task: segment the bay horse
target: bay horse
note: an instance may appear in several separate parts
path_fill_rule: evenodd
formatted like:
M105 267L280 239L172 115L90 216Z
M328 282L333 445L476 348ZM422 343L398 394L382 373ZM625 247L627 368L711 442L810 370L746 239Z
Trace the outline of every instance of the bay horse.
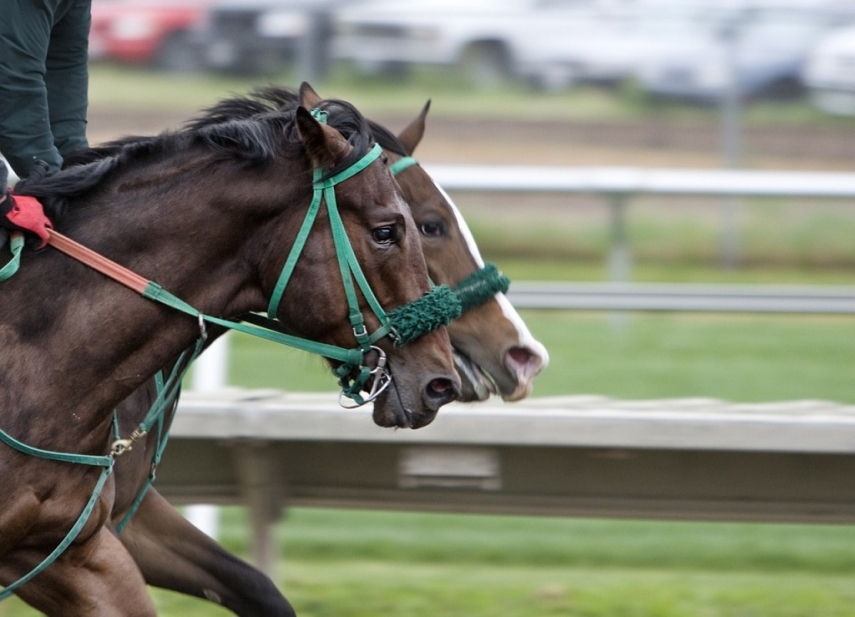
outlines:
M373 358L387 357L390 370L374 374L373 383L385 376L391 385L375 396L373 418L381 426L422 426L432 420L440 407L457 397L459 379L454 371L448 333L437 325L449 317L450 308L399 346L389 339L399 332L385 326L383 308L410 308L433 294L414 222L358 111L343 101L321 101L314 116L302 106L127 143L116 154L73 167L20 192L40 197L57 230L128 268L155 281L189 312L157 304L53 250L25 252L20 272L0 286L0 437L0 476L5 496L0 505L0 583L48 616L155 615L143 578L153 565L144 558L147 537L130 533L120 541L109 523L119 491L111 466L124 464L122 439L141 418L112 413L120 402L149 382L162 367L177 364L187 349L224 332L222 319L267 310L288 332L336 349L352 350L355 339L370 342L350 371L350 359L330 363L349 368L340 378L350 384ZM301 217L313 209L324 212L301 240ZM367 286L358 293L346 287L349 274L358 279L356 261ZM271 611L242 614L294 614L283 597ZM285 295L278 296L283 270L291 263ZM340 240L353 256L336 264ZM289 249L303 242L302 254L292 264ZM59 552L42 570L46 554ZM371 377L360 385L372 388Z
M150 470L147 464L158 446L153 436L145 450L134 451L117 463L117 493L113 513L113 525L121 531L120 537L141 569L148 584L207 599L227 607L239 615L291 615L292 608L266 575L234 556L185 520L152 488L143 493ZM481 400L498 391L506 400L517 400L529 394L533 378L549 361L545 348L533 336L502 293L493 292L448 326L463 387L460 400ZM448 197L411 157L423 137L429 105L396 137L380 124L369 121L375 140L382 145L416 221L432 280L454 286L462 285L486 267L463 217ZM222 101L190 125L197 130L211 124L293 107L302 99L303 106L317 105L320 98L304 84L300 95L288 89L270 87L257 90L252 96ZM153 386L137 391L121 405L147 408L158 393ZM96 148L77 160L89 160L114 154L126 139ZM142 496L141 502L134 509L134 499Z
M145 450L136 450L119 460L116 467L117 491L113 513L113 525L122 531L120 537L140 567L148 584L208 599L226 607L241 615L289 615L292 609L266 575L233 556L185 520L151 487L143 494L157 442L153 435ZM461 400L481 400L498 391L507 400L518 400L530 392L532 379L549 360L545 348L534 338L502 293L493 293L448 326L462 383ZM428 104L397 138L380 124L369 121L375 140L382 145L410 206L419 234L433 281L458 286L484 269L484 263L463 217L448 197L410 157L424 134ZM296 106L301 96L290 90L271 87L257 90L253 96L222 101L189 126L197 130L209 125ZM114 155L127 144L142 138L129 138L97 147L70 160L73 165ZM134 393L119 407L148 407L158 394L153 384ZM316 106L321 98L303 84L302 105ZM134 508L134 499L142 496L141 502ZM129 409L124 415L140 414Z

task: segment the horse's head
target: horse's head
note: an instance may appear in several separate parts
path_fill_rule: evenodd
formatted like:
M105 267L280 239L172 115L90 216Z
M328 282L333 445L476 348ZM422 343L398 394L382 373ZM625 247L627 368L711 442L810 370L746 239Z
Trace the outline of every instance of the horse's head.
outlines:
M389 386L374 399L374 421L381 426L421 427L432 421L440 407L458 397L460 380L454 371L447 330L429 325L406 343L383 335L367 344L356 333L364 332L369 336L384 327L385 312L394 320L403 307L423 298L431 289L416 225L377 147L373 149L366 123L353 108L339 101L321 101L309 88L303 88L303 104L294 111L294 125L309 168L314 171L316 190L326 183L328 190L314 195L319 213L314 223L302 228L308 231L302 251L294 262L288 253L301 233L299 217L283 213L271 227L280 227L268 249L261 277L266 296L276 298L269 308L290 333L346 349L369 348L362 369L336 359L331 363L348 384L365 368L375 368L385 354L391 379ZM386 378L381 368L364 386L368 390L377 380ZM269 174L284 173L289 163L284 159L279 170L273 165ZM309 189L313 185L309 173L299 175ZM291 270L283 285L282 269ZM286 284L280 300L277 296Z
M347 395L359 402L374 399L374 420L381 426L421 427L432 421L440 407L458 397L460 382L455 370L447 331L440 326L459 312L460 304L447 288L432 289L413 218L371 135L368 124L355 108L342 101L323 101L306 86L300 106L293 92L277 91L268 98L238 97L222 101L180 131L149 138L127 138L75 155L64 172L31 189L56 214L68 200L82 195L103 222L97 229L79 208L74 234L90 246L102 249L127 266L149 274L166 289L206 314L232 318L266 310L286 334L312 341L312 350L330 359Z
M455 363L462 381L461 400L484 400L492 393L498 393L507 401L524 399L531 392L533 379L548 363L548 352L533 336L503 293L497 293L492 299L468 311L449 325L448 329L455 352ZM451 199L419 165L398 165L397 180L410 207L419 232L431 279L437 284L446 284L452 287L485 265L465 221ZM391 166L396 169L395 162L413 153L424 134L429 102L419 115L397 137L403 151L395 152L394 144L381 140L387 150Z
M455 350L455 362L463 382L462 400L484 400L492 393L497 393L507 400L520 400L531 392L533 377L549 363L545 347L531 335L523 321L502 293L466 313L448 327ZM370 123L374 136L383 147L416 222L430 273L434 282L455 284L476 274L485 265L466 223L450 199L418 165L402 165L423 138L428 104L422 112L397 138L378 123ZM238 117L247 117L264 113L270 109L292 109L301 103L310 106L320 104L320 97L304 84L299 94L291 90L272 86L256 90L251 101L241 100L237 106L226 100L211 109L211 119L221 122Z

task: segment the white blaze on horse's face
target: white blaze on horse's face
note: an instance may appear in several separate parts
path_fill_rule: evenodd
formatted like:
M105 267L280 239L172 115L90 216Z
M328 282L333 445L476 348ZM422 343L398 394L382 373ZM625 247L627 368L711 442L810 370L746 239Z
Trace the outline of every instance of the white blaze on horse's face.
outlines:
M518 380L518 386L514 392L502 395L504 399L512 401L524 398L531 392L533 378L549 364L549 355L544 345L534 338L521 317L504 294L498 292L495 297L505 318L512 324L518 335L517 348L526 352L518 355L513 350L509 352L505 360L508 369L516 373ZM459 210L451 198L440 185L434 182L437 189L443 197L453 213L460 231L465 240L471 255L479 267L484 267L484 262L473 236Z

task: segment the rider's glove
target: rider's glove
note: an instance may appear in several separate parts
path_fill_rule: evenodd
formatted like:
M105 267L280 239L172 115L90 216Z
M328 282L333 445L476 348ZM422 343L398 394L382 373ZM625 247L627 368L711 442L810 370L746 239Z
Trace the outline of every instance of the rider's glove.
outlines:
M44 247L49 238L48 229L52 229L52 224L44 213L42 204L35 198L30 196L17 195L13 196L8 190L0 203L0 225L11 230L19 230L36 234L41 240L40 248Z

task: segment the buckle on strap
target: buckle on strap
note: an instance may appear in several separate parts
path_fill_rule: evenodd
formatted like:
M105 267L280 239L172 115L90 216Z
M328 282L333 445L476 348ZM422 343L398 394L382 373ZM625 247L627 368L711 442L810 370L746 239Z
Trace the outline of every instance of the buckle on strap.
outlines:
M371 389L365 397L361 396L359 393L363 384L358 383L362 380L357 380L352 384L350 388L343 388L339 395L339 403L343 408L350 409L355 409L375 400L381 394L392 384L392 376L387 367L387 357L385 352L377 346L371 346L371 350L376 350L378 354L377 362L373 369L368 370L367 376L373 376L374 380L372 384ZM345 397L351 399L352 403L346 402ZM364 364L359 368L367 368Z

